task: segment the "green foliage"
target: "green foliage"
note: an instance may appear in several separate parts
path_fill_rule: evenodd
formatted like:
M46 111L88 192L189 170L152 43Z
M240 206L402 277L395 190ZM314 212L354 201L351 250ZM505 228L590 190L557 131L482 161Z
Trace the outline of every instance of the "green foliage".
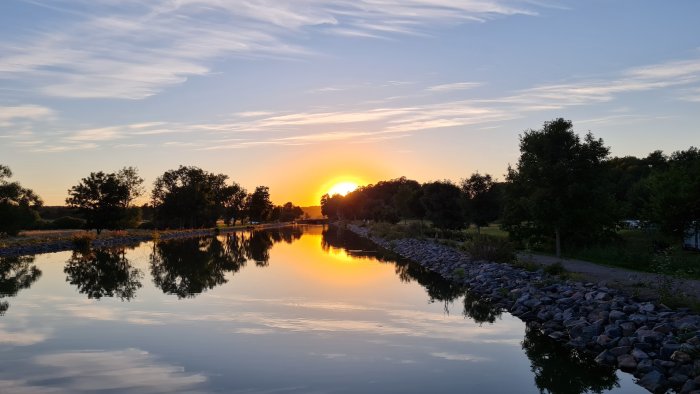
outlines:
M35 221L39 219L36 209L42 205L42 201L32 190L24 188L17 182L9 182L8 179L12 177L12 171L7 167L0 164L0 235L6 234L14 236L18 234L21 229L30 228Z
M667 234L680 238L690 229L694 231L700 230L700 150L692 147L685 151L675 152L669 159L667 168L653 172L646 183L649 193L647 206L650 219L659 225L661 230Z
M611 191L604 162L608 155L608 149L600 139L596 140L590 132L582 141L573 131L571 122L560 118L544 124L543 129L526 131L520 138L521 155L516 168L509 168L507 176L506 203L504 215L504 227L515 239L524 239L534 236L555 237L557 255L560 251L560 240L569 245L581 244L604 238L613 230L617 221Z
M118 229L136 225L135 217L140 218L140 212L130 208L130 203L142 193L141 185L144 181L136 175L136 170L132 167L122 169L116 173L93 172L87 178L83 178L80 183L68 190L69 196L65 202L70 206L76 208L87 220L87 228L96 229L99 234L104 228Z
M465 206L466 216L476 227L479 233L482 226L486 226L497 219L500 215L501 211L502 198L501 194L502 190L498 188L492 178L489 174L482 175L478 172L471 175L469 178L462 180L461 187L465 197Z
M428 183L423 186L423 193L421 200L425 209L427 219L431 221L435 227L443 229L460 229L465 227L466 221L461 203L462 196L460 188L453 184L447 181L435 181L437 182Z
M512 263L516 258L514 246L511 242L503 238L485 235L476 235L462 244L462 249L468 253L473 260L480 260L504 263Z
M239 190L235 187L225 185L229 176L222 174L213 174L193 166L181 166L176 170L169 170L156 179L152 193L152 204L155 210L156 221L159 227L183 228L214 227L217 220L227 212L232 216L241 209L234 200L238 199Z

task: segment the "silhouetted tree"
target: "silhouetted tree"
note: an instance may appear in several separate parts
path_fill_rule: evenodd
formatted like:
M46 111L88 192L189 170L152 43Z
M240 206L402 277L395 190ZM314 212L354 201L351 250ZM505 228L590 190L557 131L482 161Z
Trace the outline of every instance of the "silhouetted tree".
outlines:
M427 183L423 185L423 193L421 200L426 212L426 218L432 221L433 226L444 229L459 229L465 227L466 222L461 203L462 196L460 188L448 181L437 181L435 182Z
M467 291L464 296L464 309L463 313L465 317L473 319L477 324L490 323L494 323L496 319L500 317L502 312L500 308L493 305L488 298L475 294L469 291Z
M554 236L556 255L560 257L562 238L574 243L598 239L613 229L617 221L605 161L608 155L608 149L600 139L595 140L592 134L587 134L583 141L574 133L570 121L559 118L545 123L543 129L526 131L520 138L520 158L516 168L509 167L507 177L508 186L504 219L504 226L513 237L522 239L534 236Z
M235 225L236 221L242 219L245 211L245 206L247 194L247 190L237 183L233 181L232 185L223 188L223 196L222 201L226 217L231 225Z
M123 300L129 300L135 297L136 291L142 287L141 280L144 274L138 269L133 267L126 257L124 247L115 249L106 249L83 251L74 251L71 257L66 263L64 270L67 276L66 281L73 285L77 286L79 292L86 295L91 299L99 299L103 297L117 297Z
M228 177L223 174L213 174L196 167L181 166L176 170L169 170L156 179L152 193L152 204L155 210L156 221L160 227L213 227L218 219L226 214L227 206L234 209L226 181Z
M140 184L144 181L136 175L136 170L132 167L127 167L116 173L93 172L87 178L83 178L80 183L68 190L69 196L65 202L70 206L76 208L86 218L88 228L95 228L98 234L105 228L115 228L134 227L140 219L140 211L138 207L130 207L131 202L143 193Z
M462 180L461 187L465 197L466 216L476 227L479 234L480 228L489 224L497 219L500 214L500 208L501 197L498 193L499 190L495 187L495 183L489 174L482 175L478 171L466 179Z
M23 188L18 182L9 182L8 179L12 177L12 171L7 167L0 164L0 234L17 235L21 229L28 228L38 219L38 215L36 211L42 204L42 200L30 189Z
M293 221L303 216L304 214L303 210L298 206L293 206L292 202L288 202L281 206L275 206L272 211L270 215L270 220L274 221L287 222Z
M253 193L248 196L247 207L248 215L251 221L261 222L267 220L272 211L273 205L270 199L269 188L265 186L258 186Z
M696 231L700 230L700 150L692 147L687 150L673 153L664 168L653 172L648 179L647 184L649 194L646 206L649 218L656 223L663 232L681 238L686 231L692 230Z

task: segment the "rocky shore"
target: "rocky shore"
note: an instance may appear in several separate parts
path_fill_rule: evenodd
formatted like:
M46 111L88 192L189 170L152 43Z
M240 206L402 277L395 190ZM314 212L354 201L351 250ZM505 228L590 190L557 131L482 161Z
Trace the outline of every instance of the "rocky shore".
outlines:
M377 244L438 273L445 278L463 285L497 307L507 311L561 343L595 355L595 362L614 366L637 377L637 383L651 392L662 393L672 390L682 393L700 394L700 317L687 309L671 310L663 305L641 301L608 287L603 283L582 283L551 276L541 271L530 272L505 264L482 261L472 261L464 254L452 248L428 240L408 239L388 241L370 235L367 228L349 225L348 229L361 236L368 238Z

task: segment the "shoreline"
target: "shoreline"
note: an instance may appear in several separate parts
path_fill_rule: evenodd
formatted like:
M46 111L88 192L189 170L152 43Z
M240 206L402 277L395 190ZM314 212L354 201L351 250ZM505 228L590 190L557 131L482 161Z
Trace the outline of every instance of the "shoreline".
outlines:
M113 247L128 246L155 239L162 240L181 238L208 236L217 235L217 228L206 228L204 229L166 230L162 231L153 230L148 234L136 234L103 238L98 238L92 241L91 247L96 248L106 248ZM72 240L73 233L66 237L61 237L27 245L13 245L0 247L0 258L5 257L16 257L28 255L34 255L46 253L52 253L75 250L75 246ZM254 225L252 229L247 226L237 226L218 229L218 234L225 234L239 231L268 229L284 227L297 225L290 222L276 223Z
M389 241L371 235L367 228L349 224L347 229L440 275L447 280L463 286L494 306L508 312L563 345L583 351L594 356L597 363L614 367L635 376L638 384L651 392L660 393L673 389L681 393L700 393L700 317L686 308L671 309L666 306L628 296L621 290L608 287L603 283L584 283L547 275L542 269L532 272L507 264L482 261L472 261L465 254L450 247L430 241L409 238Z

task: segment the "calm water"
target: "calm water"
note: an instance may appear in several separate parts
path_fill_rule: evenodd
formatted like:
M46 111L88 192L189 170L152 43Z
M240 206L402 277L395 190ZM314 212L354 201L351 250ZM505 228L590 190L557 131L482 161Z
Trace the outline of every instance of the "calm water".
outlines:
M71 393L86 392L135 393L180 392L286 393L386 392L557 393L603 392L642 393L631 376L597 367L589 360L555 345L525 328L523 323L414 265L370 250L376 249L351 234L315 227L237 233L213 238L177 240L87 253L67 252L0 260L0 393Z

